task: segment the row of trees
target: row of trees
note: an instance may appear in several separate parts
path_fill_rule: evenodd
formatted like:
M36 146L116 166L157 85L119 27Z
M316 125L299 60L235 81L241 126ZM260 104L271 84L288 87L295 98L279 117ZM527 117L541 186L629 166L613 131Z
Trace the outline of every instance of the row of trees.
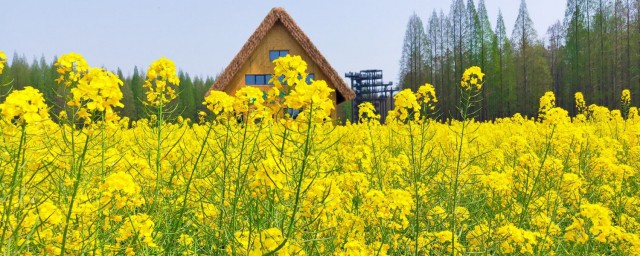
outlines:
M55 81L58 76L54 64L56 59L49 63L44 57L34 59L30 64L26 57L14 53L11 62L0 76L0 84L10 84L11 86L0 87L0 103L11 89L21 89L25 86L31 86L41 91L44 95L46 101L51 107L51 114L57 114L61 110L61 106L66 103L64 97L67 92L63 85L58 85ZM198 112L206 109L202 104L204 95L214 81L212 77L193 77L180 70L179 75L180 81L178 98L170 103L169 108L174 116L180 115L185 118L190 118L198 121ZM142 103L146 97L145 90L142 86L145 80L145 71L135 67L132 74L125 76L120 68L115 72L124 83L122 87L124 108L120 109L120 115L128 117L133 120L149 117L149 108Z
M533 117L538 109L537 99L547 91L555 91L558 106L574 111L574 93L581 90L585 95L587 102L618 108L622 89L630 89L635 92L640 92L640 0L568 0L565 18L549 27L545 39L541 39L534 28L525 0L521 0L517 18L510 36L507 33L502 14L498 14L496 25L492 26L489 20L484 0L479 0L477 8L473 0L453 0L449 14L434 11L426 24L416 15L411 16L406 31L400 66L400 84L405 88L415 88L427 82L436 85L441 101L440 108L445 117L455 114L455 105L459 96L457 85L465 67L480 66L487 75L483 89L480 117L486 119L511 115L517 112ZM639 102L640 93L634 93L634 102Z

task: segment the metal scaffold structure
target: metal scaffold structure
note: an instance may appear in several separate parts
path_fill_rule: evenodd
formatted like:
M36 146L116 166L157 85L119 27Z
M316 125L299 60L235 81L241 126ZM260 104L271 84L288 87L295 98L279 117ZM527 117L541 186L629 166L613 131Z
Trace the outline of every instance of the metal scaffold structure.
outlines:
M349 72L344 75L351 80L351 88L355 91L356 95L352 107L352 122L358 122L358 114L359 110L358 105L364 102L371 102L375 107L379 114L380 113L382 123L386 118L387 112L393 108L393 94L398 91L398 88L394 86L392 82L386 83L383 82L383 74L382 70L362 70L358 72Z

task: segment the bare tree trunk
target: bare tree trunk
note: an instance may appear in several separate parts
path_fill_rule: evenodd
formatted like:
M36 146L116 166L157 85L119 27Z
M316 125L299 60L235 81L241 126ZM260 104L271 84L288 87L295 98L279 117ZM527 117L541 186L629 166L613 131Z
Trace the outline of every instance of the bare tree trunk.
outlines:
M630 48L631 50L630 43L630 34L631 28L630 19L631 7L629 3L629 0L627 0L627 10L626 17L627 15L626 30L627 33L626 36L627 45L626 50L626 65L625 69L627 74L626 77L626 84L623 86L627 86L627 87L631 85L631 74L630 69L631 71Z
M522 59L521 57L523 72L523 95L524 93L523 102L523 106L522 111L523 113L527 113L526 109L529 105L528 104L528 100L529 96L527 92L527 81L528 83L527 74L527 70L526 49L527 45L526 38L526 32L525 19L522 19L522 32L521 49Z
M600 63L599 61L600 69L600 78L596 86L596 90L595 90L598 95L602 95L603 81L605 81L605 73L604 50L605 52L604 43L604 20L605 14L604 12L602 0L600 0L599 3L599 10L600 16L601 14L599 25L600 29ZM607 98L603 97L602 97L604 101Z
M597 94L595 94L595 90L593 90L592 77L592 70L591 49L591 42L590 38L591 30L591 26L590 22L591 20L590 13L589 0L585 1L586 7L585 5L586 14L585 16L587 20L586 23L587 23L587 27L586 31L587 35L587 60L588 78L587 87L591 90L590 94L597 96Z

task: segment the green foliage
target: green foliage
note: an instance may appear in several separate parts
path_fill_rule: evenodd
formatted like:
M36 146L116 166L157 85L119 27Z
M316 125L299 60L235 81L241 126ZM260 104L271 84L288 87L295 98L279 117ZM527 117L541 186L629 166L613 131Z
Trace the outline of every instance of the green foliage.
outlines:
M410 88L414 90L426 81L427 75L427 60L429 59L428 54L428 43L422 20L414 13L410 18L406 29L401 59L400 62L400 85L404 88Z

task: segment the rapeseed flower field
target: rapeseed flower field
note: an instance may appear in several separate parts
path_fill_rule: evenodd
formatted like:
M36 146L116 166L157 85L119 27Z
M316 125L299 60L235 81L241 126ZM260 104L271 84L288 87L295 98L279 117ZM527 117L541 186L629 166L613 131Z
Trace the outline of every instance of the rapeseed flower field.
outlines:
M132 122L117 115L122 97L119 78L107 70L91 67L80 55L71 53L58 58L58 83L67 85L66 110L52 117L41 93L31 87L11 91L0 106L0 236L0 253L8 255L135 255L164 254L177 255L395 255L534 254L543 255L640 254L640 185L640 118L627 90L622 94L620 111L587 104L581 93L576 93L577 116L571 118L566 110L556 107L553 92L541 97L538 117L527 118L520 115L481 123L473 119L486 75L476 66L465 71L460 84L459 119L438 120L436 87L426 84L416 92L404 90L395 95L395 107L383 124L372 103L360 106L360 122L336 126L332 120L331 90L324 81L306 81L306 63L296 55L274 60L274 79L283 75L288 86L275 79L273 88L265 93L253 87L243 87L232 96L214 90L202 101L209 111L201 113L200 120L170 119L167 106L180 90L174 62L162 57L148 68L145 103L153 114L151 118ZM287 109L301 110L295 119L286 114ZM0 51L0 73L7 58Z

